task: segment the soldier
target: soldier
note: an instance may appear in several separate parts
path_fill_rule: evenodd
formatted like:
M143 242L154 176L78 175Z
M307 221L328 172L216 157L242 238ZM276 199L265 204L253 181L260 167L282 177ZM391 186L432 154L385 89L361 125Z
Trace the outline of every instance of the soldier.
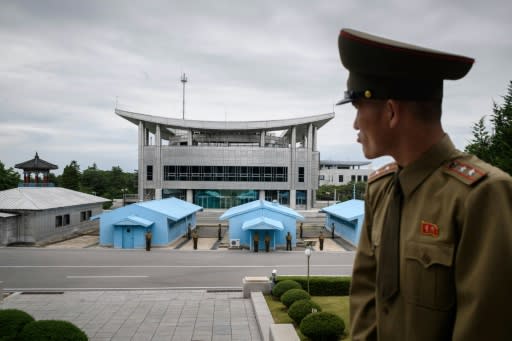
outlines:
M333 240L335 237L335 225L333 222L331 226L332 227L331 231L332 237Z
M254 231L253 240L253 244L254 252L258 252L259 244L259 236L258 231Z
M221 224L219 222L218 227L218 239L219 241L222 239L222 235L221 231L222 232L221 228Z
M512 334L512 325L508 316L510 291L512 280L512 177L473 156L463 153L456 149L441 126L441 108L444 79L456 80L465 76L472 66L474 59L396 42L343 28L338 39L341 61L349 71L346 96L339 104L351 102L357 111L354 125L365 156L370 159L386 155L393 157L395 162L376 171L369 177L365 201L365 217L353 270L350 301L351 331L352 340L432 340L473 341L485 339L508 340Z
M197 229L194 229L192 232L193 246L194 250L197 250L198 240L198 236Z
M300 234L299 232L300 239L303 239L303 222L301 222L299 228Z
M191 224L189 223L187 227L187 239L190 240L191 238Z
M150 251L151 247L152 231L148 229L145 234L146 247L146 251Z
M268 252L269 252L270 242L270 236L268 235L268 231L267 233L266 231L264 240L265 244L265 251Z
M321 251L323 250L324 238L322 231L321 231L319 235L319 247Z
M290 232L288 232L286 236L286 249L287 251L291 251L292 249L292 237Z

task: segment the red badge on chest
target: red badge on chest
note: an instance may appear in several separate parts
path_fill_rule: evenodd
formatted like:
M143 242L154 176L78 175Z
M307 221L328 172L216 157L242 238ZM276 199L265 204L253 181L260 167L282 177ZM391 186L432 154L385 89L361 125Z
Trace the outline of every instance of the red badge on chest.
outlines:
M421 224L421 233L424 235L429 235L434 237L438 237L439 235L439 228L436 224L424 221L422 221Z

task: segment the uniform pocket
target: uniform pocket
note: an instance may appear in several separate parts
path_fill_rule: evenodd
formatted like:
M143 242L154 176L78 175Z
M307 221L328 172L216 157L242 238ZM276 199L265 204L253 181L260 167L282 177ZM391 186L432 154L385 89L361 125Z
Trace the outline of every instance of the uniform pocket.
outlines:
M453 260L454 246L446 244L433 244L408 241L405 250L405 275L404 294L408 302L414 304L427 308L439 310L449 310L455 303L455 288L453 274Z

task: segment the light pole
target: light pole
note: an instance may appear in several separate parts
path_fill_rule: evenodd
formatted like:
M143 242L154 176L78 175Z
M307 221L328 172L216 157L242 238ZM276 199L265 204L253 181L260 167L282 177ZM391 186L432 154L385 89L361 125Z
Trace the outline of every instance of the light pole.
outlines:
M305 255L307 259L307 289L308 295L310 292L309 280L310 268L310 262L311 252L311 248L309 245L305 250Z
M185 85L188 80L185 73L183 73L181 79L182 84L183 82L183 121L185 118Z

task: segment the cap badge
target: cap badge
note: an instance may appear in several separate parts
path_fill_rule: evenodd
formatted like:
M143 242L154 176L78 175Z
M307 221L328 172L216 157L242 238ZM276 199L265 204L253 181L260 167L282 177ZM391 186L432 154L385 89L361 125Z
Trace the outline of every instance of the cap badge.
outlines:
M370 90L366 90L364 93L364 97L367 99L370 99L372 96L372 92Z
M439 228L436 224L424 221L422 221L421 224L421 233L424 235L429 235L433 237L438 237L439 235Z

